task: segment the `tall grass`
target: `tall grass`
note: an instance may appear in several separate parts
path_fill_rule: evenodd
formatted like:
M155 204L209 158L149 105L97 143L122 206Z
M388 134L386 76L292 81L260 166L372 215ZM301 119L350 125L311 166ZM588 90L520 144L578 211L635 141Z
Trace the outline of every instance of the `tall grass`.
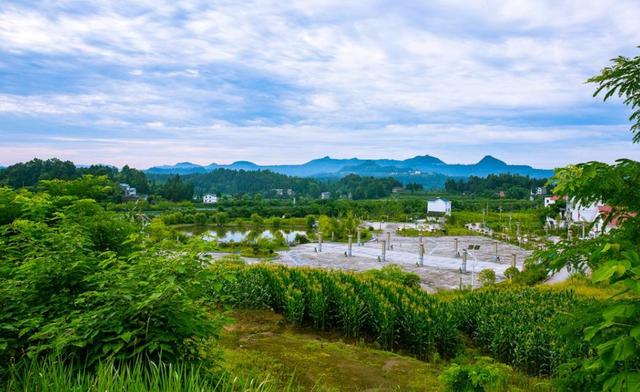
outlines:
M128 365L118 365L112 362L102 362L92 371L74 368L53 357L49 357L38 361L24 361L11 367L4 382L0 382L0 388L9 392L175 392L215 391L228 392L242 391L253 392L289 391L293 390L292 383L284 387L269 377L261 380L239 378L227 373L214 374L200 367L184 362L175 364L161 363L140 360Z

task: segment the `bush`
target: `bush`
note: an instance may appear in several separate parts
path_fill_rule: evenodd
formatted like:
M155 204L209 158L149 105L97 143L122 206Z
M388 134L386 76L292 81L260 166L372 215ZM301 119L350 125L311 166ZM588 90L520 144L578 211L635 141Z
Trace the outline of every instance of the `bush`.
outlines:
M490 358L485 358L477 364L463 365L454 364L446 368L438 379L446 386L446 390L452 392L474 392L497 391L502 390L506 386L507 376L511 369L507 365L494 363Z
M389 264L378 270L371 270L364 273L372 276L377 279L398 283L408 287L414 287L416 288L420 286L420 278L417 274L403 270L399 265L395 264Z
M516 267L510 267L506 269L504 274L507 279L512 280L520 274L520 270Z
M306 235L298 233L295 236L295 237L294 241L299 244L305 244L310 242L309 238Z
M487 286L495 284L496 280L496 275L494 270L490 269L484 269L479 272L478 278L480 282L483 286Z
M166 359L199 359L199 344L217 335L223 322L218 313L204 302L200 282L205 272L197 253L175 243L177 252L167 253L140 234L141 227L110 212L91 200L79 200L59 209L55 219L31 220L17 220L0 227L0 288L0 374L12 358L35 357L51 353L78 359L90 366L104 359L123 361L139 356Z

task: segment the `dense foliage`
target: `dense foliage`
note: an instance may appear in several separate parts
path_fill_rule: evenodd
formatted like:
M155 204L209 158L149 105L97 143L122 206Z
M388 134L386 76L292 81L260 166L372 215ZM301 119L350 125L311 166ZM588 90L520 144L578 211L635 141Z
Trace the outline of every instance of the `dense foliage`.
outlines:
M200 358L199 343L216 337L221 325L221 318L203 301L199 282L205 271L197 254L183 247L168 254L166 239L143 235L140 226L121 215L107 210L93 199L81 199L67 194L66 188L76 189L74 183L84 181L84 177L64 184L56 182L51 188L62 192L36 193L0 188L0 208L2 215L0 230L0 309L0 373L12 362L27 357L34 358L52 353L67 358L76 358L90 366L101 359L127 360L137 357L173 359Z
M180 175L173 175L169 176L167 180L157 187L157 191L159 195L168 200L172 201L176 201L191 200L194 194L194 185L181 179Z
M0 170L0 183L15 188L28 187L32 187L36 185L42 180L67 180L76 179L85 175L100 176L105 176L115 183L126 183L137 189L138 193L146 194L150 192L150 186L146 176L142 171L125 166L120 171L116 168L112 166L98 165L92 165L88 167L77 167L70 161L63 161L55 158L46 160L35 159L22 163L17 163L6 168Z
M514 174L491 174L486 177L471 176L468 178L457 179L451 178L445 182L445 191L450 193L465 194L483 197L500 197L500 192L504 193L503 197L518 199L528 198L532 190L534 191L539 187L544 187L547 179L530 178L529 176L525 176Z
M345 196L354 200L363 199L375 199L389 196L393 188L402 187L400 182L391 177L384 178L364 177L354 174L350 174L331 184L330 189L338 196Z
M589 79L588 82L598 84L598 87L594 93L594 97L604 91L604 101L615 95L623 99L625 104L631 107L633 111L629 119L632 123L631 130L634 134L633 142L640 143L640 56L636 56L631 58L620 56L612 60L613 65L602 70L600 74Z
M289 176L272 172L267 170L243 170L217 169L209 173L193 174L184 176L185 181L193 184L196 194L214 193L219 194L259 194L264 197L275 198L289 198L296 196L319 198L322 192L328 192L335 198L342 197L356 199L373 199L389 196L393 188L403 186L400 182L391 178L376 178L351 174L337 180L324 180ZM166 177L161 175L152 175L161 181Z

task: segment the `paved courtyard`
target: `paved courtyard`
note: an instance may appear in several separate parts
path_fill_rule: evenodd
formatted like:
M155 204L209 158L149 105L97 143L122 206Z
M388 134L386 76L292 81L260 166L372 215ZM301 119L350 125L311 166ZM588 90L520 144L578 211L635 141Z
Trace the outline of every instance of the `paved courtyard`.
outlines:
M431 292L441 288L455 288L461 284L478 286L477 273L483 269L489 268L496 272L498 280L504 279L504 271L511 265L514 253L516 257L516 266L522 270L524 259L530 255L529 251L507 243L497 242L498 258L496 262L496 242L491 239L479 236L449 237L423 237L425 251L423 266L419 267L419 239L415 237L402 237L395 234L394 224L387 224L383 233L361 246L353 244L351 257L345 257L348 247L347 243L323 242L321 252L317 243L313 243L296 246L288 250L280 252L276 261L293 266L303 266L360 271L378 268L390 263L398 264L406 270L419 274L423 287ZM461 256L468 245L477 245L480 249L470 251L467 263L467 273L459 273L462 263L462 257L456 257L456 237L458 241L458 251ZM382 256L382 240L388 239L387 230L390 234L390 244L385 253L385 262L379 261Z

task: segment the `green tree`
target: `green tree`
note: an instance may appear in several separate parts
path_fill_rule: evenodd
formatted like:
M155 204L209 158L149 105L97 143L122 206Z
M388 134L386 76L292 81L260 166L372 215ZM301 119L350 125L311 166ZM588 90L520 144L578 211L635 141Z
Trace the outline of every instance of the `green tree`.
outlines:
M601 316L595 324L584 329L584 339L594 347L597 355L580 365L576 365L565 373L573 375L568 380L580 379L583 384L569 387L585 390L632 391L640 389L640 293L640 219L638 215L640 211L640 163L629 160L618 160L613 166L594 161L557 170L551 181L555 186L554 193L563 196L567 196L585 206L598 201L611 206L611 212L605 216L605 222L616 220L620 227L608 235L585 241L571 242L562 242L548 250L537 255L550 270L557 270L569 263L579 268L589 267L593 270L592 282L616 284L621 290L616 301L610 301L601 312ZM614 95L624 98L624 102L634 110L630 118L635 143L640 142L640 77L640 57L632 58L619 57L613 60L614 65L603 69L601 73L588 81L599 84L594 96L604 91L606 100Z
M165 183L160 186L158 193L163 197L168 200L173 201L177 201L192 200L194 192L194 186L190 183L183 182L179 175L174 176L170 176Z
M479 272L478 277L478 278L480 282L483 286L487 286L495 284L496 280L496 275L494 270L490 269L484 269Z
M640 142L640 56L636 56L632 58L621 56L611 60L614 65L603 68L600 74L588 79L588 82L598 84L594 97L601 93L604 93L604 101L608 100L612 96L616 95L624 100L623 102L632 109L632 113L629 119L632 123L631 130L634 135L633 140L636 144Z

